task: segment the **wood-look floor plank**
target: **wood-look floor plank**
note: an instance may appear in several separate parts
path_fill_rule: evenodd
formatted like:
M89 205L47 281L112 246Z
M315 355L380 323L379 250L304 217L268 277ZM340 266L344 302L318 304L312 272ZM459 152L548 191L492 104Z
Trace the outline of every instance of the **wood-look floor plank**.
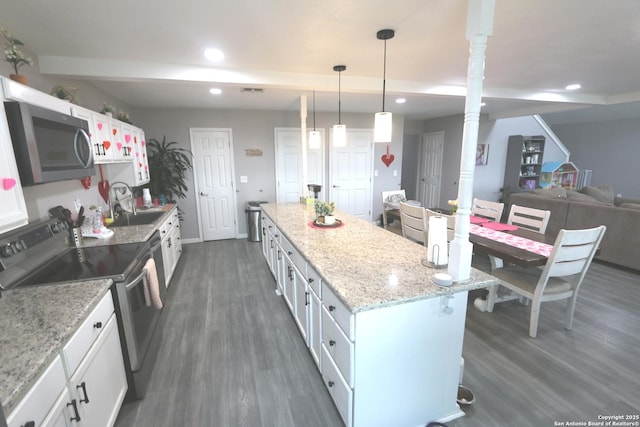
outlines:
M162 318L163 342L147 396L143 400L124 405L116 423L117 427L175 426L214 427L258 426L271 427L339 427L343 425L285 302L274 291L275 285L262 256L260 244L243 240L226 240L188 245L175 273ZM528 336L529 308L514 301L497 305L494 313L481 313L473 307L473 300L486 291L473 291L469 296L463 353L465 359L464 384L473 390L477 401L464 409L466 416L446 423L451 427L504 426L553 426L555 421L597 421L597 415L638 414L640 410L640 277L639 273L593 262L578 299L573 330L564 330L564 302L549 302L542 305L538 337L533 339Z

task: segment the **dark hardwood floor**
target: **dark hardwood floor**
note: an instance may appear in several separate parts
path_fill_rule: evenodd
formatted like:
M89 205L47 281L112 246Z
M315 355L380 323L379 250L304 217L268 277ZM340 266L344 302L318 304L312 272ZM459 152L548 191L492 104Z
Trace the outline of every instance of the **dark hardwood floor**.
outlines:
M274 291L275 285L262 256L260 244L243 240L227 240L187 245L171 285L162 318L163 342L147 395L143 400L123 405L115 426L287 427L342 426L341 420L284 302ZM473 299L485 291L470 293L463 352L465 366L463 383L474 391L476 401L465 409L466 416L447 423L451 427L508 426L554 426L567 421L600 421L599 416L622 415L638 416L640 408L640 274L593 262L580 293L572 332L563 329L565 302L543 303L537 339L528 337L528 308L514 301L498 305L493 313L481 313L473 307Z

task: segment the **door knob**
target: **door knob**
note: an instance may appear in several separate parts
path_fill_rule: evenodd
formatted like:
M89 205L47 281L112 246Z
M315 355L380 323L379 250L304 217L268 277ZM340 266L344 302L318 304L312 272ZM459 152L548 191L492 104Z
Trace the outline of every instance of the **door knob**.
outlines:
M340 186L338 185L334 185L331 187L336 188L340 188Z
M206 193L200 192L200 195L203 196L208 196L208 194Z

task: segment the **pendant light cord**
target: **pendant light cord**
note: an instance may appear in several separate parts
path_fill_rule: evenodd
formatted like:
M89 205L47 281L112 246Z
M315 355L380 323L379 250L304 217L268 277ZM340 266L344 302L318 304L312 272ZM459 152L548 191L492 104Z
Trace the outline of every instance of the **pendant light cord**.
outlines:
M382 112L385 112L385 103L386 83L386 62L387 42L385 38L384 43L384 53L383 74L383 87L382 108Z
M338 123L340 126L341 122L341 71L339 71L339 119Z
M314 131L316 131L316 116L315 111L316 113L315 95L315 89L313 92L313 115Z

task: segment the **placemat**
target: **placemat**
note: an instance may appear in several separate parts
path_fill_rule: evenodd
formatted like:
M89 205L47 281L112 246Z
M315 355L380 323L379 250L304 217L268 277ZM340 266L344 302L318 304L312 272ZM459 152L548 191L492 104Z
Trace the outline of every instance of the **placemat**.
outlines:
M470 223L473 224L480 224L485 223L490 221L489 219L472 215L470 217Z
M482 226L471 224L470 229L470 233L522 249L538 254L549 257L554 246L522 237L490 229Z

